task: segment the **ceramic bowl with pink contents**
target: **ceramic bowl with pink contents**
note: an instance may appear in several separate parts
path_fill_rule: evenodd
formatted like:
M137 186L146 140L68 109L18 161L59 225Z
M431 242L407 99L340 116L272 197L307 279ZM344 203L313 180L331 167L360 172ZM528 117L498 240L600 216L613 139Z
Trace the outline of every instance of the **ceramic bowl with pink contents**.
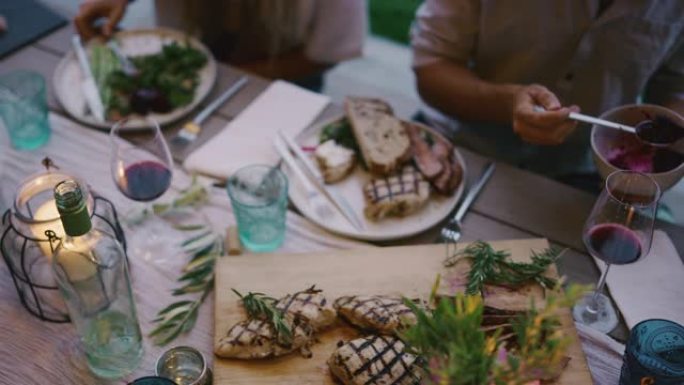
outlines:
M663 191L673 186L684 177L684 156L666 149L658 149L643 143L636 135L609 128L593 125L591 133L591 144L593 152L593 157L599 173L604 179L611 173L618 170L630 170L646 173L653 177ZM653 120L657 118L665 118L680 126L684 127L684 118L676 112L657 105L641 104L639 105L628 105L615 108L604 113L599 117L603 119L627 125L634 126L645 120Z

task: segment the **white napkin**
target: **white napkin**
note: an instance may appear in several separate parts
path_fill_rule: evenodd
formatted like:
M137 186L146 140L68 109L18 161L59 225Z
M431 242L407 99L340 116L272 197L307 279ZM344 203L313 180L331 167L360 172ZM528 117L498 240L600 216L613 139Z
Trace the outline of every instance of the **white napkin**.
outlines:
M309 91L284 81L275 81L219 133L188 156L184 163L185 169L216 177L227 178L232 173L241 167L252 164L273 164L279 159L271 143L280 130L293 137L313 122L329 102L329 97Z
M646 319L661 318L684 324L684 265L669 237L663 231L655 230L650 253L645 257L632 264L611 266L606 280L612 296L630 329L639 322ZM602 272L606 265L601 261L594 259Z

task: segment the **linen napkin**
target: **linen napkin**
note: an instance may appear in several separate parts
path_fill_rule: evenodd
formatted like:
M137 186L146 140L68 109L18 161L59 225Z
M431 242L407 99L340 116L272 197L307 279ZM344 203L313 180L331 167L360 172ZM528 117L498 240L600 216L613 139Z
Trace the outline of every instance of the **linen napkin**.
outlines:
M650 253L633 264L611 266L606 281L613 298L630 329L639 322L646 319L661 318L684 324L684 264L667 234L657 229L654 234ZM602 261L594 259L602 272L606 268Z
M274 164L279 159L271 143L280 130L293 137L313 122L329 102L329 97L309 91L284 81L275 81L219 133L188 156L183 164L186 169L214 177L225 178L241 167L252 164Z

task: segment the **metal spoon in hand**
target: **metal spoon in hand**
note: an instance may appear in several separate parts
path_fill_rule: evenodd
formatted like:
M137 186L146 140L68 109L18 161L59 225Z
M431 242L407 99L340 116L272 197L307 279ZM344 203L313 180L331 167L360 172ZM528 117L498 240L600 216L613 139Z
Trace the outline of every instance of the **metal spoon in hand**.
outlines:
M658 148L668 148L669 150L684 154L684 127L678 125L668 118L661 116L656 116L655 119L648 119L641 122L635 127L637 136L641 141Z
M645 120L641 122L634 127L578 113L571 112L568 117L569 119L615 129L630 133L636 135L639 140L648 145L659 148L667 148L672 151L684 154L684 127L679 126L665 117L659 116L654 120ZM535 112L543 112L547 110L541 106L534 106Z
M635 127L629 126L606 120L578 113L572 112L568 115L568 119L574 120L587 123L598 125L623 131L634 134L636 133ZM547 111L544 107L536 105L532 108L536 112L545 112Z

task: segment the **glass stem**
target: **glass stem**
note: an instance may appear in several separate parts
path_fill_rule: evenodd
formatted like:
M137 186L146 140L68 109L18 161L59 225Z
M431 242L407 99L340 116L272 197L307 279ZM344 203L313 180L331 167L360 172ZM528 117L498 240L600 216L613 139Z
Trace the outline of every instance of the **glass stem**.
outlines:
M599 310L598 299L605 285L608 272L612 264L606 264L606 266L602 273L596 288L592 296L592 300L587 304L587 310L592 313L597 313Z

